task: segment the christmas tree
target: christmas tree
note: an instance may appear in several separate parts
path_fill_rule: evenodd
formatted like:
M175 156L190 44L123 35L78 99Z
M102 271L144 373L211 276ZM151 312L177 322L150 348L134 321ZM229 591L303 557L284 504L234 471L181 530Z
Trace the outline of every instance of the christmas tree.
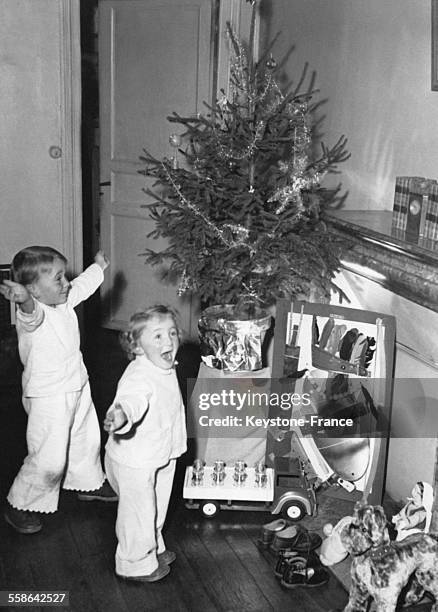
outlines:
M165 266L164 277L168 279L178 278L178 294L195 293L204 303L270 305L279 297L307 297L312 288L327 296L334 287L333 278L338 269L343 246L339 238L329 232L324 221L324 211L338 199L339 188L329 191L320 186L326 173L337 172L337 165L347 159L346 140L343 136L330 148L321 143L319 153L314 153L312 117L317 104L312 101L315 91L310 88L301 91L306 79L304 70L296 86L283 92L276 81L277 64L271 53L274 40L259 61L255 61L252 52L257 0L252 0L253 9L249 44L245 46L228 25L228 33L232 51L231 77L228 96L224 90L212 106L206 105L206 114L185 118L174 112L168 120L184 128L181 136L174 134L169 138L183 162L178 164L177 157L157 159L146 151L142 159L145 163L144 175L156 178L153 189L145 191L156 200L147 206L157 227L149 236L166 238L169 246L161 251L146 250L146 263Z

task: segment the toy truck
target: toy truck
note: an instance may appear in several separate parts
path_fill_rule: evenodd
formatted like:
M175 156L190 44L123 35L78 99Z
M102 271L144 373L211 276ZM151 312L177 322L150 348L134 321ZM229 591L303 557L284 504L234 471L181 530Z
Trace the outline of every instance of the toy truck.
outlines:
M275 458L274 468L269 468L260 463L253 467L247 467L243 461L238 461L232 466L226 466L223 461L217 461L211 466L205 466L202 461L196 460L193 465L186 468L183 492L183 496L186 500L186 507L199 509L205 517L211 518L217 515L220 510L259 510L281 515L288 520L294 522L301 520L305 515L316 516L317 508L315 493L305 474L301 464L297 459Z

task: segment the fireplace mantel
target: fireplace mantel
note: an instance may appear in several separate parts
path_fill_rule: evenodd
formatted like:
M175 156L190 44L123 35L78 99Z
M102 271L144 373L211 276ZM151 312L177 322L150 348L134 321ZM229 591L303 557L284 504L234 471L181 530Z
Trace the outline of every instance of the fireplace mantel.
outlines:
M331 230L347 238L353 245L343 257L342 264L344 268L378 283L390 291L431 310L438 312L438 243L429 242L429 246L436 247L436 251L391 236L392 211L337 210L331 211L328 217L328 223Z

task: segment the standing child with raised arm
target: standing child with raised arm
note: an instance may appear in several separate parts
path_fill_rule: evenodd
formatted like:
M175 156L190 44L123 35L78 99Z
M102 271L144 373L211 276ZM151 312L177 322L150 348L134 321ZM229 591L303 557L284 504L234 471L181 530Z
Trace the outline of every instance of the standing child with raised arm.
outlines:
M119 497L116 531L118 542L115 560L115 570L119 577L134 581L153 582L161 579L169 573L169 566L176 558L175 553L166 549L162 534L174 477L176 458L186 451L186 432L184 407L175 371L175 358L179 345L179 333L174 311L164 306L154 306L132 316L129 330L122 338L122 343L130 356L135 358L127 367L119 382L115 398L105 417L104 427L110 434L106 447L105 466L109 481Z
M22 379L23 403L28 418L26 435L28 454L7 495L8 504L4 513L5 520L20 533L28 534L40 531L42 526L38 513L52 513L57 510L60 488L80 491L79 498L85 500L117 501L117 497L105 479L100 460L100 429L91 396L87 373L80 349L80 337L77 317L74 308L94 293L103 281L103 272L109 263L103 252L97 252L94 263L70 283L65 276L67 259L54 248L42 246L24 248L14 257L12 265L14 281L5 281L0 287L0 294L18 305L16 321L20 357L24 367Z

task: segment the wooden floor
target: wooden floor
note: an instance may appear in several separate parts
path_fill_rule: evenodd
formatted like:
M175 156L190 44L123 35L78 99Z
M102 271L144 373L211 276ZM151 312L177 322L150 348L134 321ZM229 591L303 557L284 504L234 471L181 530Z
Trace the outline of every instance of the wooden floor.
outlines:
M95 611L124 612L142 611L197 612L269 612L321 612L345 607L348 595L332 575L327 585L319 588L284 590L273 574L274 557L257 547L256 541L262 524L272 519L268 513L227 511L210 520L202 518L196 511L186 509L181 498L182 463L175 486L165 531L166 546L178 554L168 577L155 584L138 584L121 581L114 575L114 553L116 545L114 530L116 504L79 502L72 492L62 492L58 513L44 516L44 530L32 536L19 535L0 519L0 590L65 590L70 592L70 609L79 612ZM1 504L25 453L25 418L20 404L19 373L17 366L8 364L7 374L0 375L0 484ZM118 347L116 335L108 331L97 334L90 342L86 357L100 421L113 395L117 380L126 365L125 359ZM188 350L189 361L184 370L181 357L180 373L182 382L196 370L196 355ZM416 612L430 611L430 604L415 607Z

